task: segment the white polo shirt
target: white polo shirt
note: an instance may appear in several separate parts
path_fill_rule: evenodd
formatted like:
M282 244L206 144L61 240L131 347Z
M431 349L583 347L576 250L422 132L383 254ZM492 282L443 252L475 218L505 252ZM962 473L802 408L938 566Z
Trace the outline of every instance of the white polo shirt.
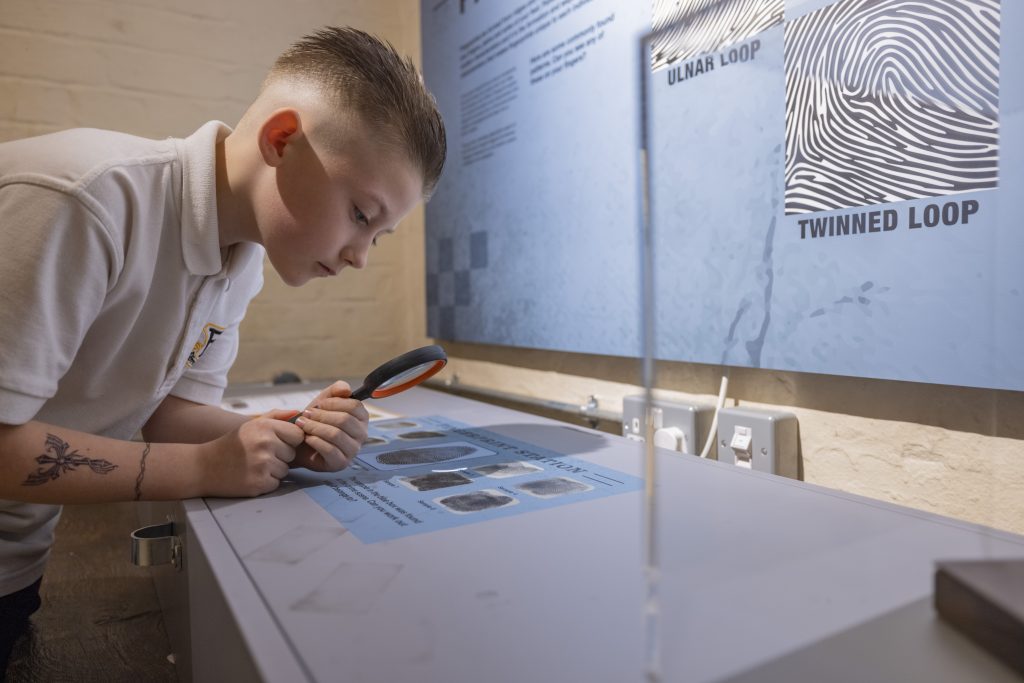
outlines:
M120 439L132 438L168 394L202 403L219 404L238 345L238 326L250 301L262 285L263 248L247 242L223 251L219 245L215 185L215 144L231 131L224 124L210 121L186 139L150 140L107 131L80 129L0 144L0 423L19 424L35 420ZM42 573L61 507L0 501L0 596L32 584ZM61 476L84 478L102 476L88 471L70 471Z

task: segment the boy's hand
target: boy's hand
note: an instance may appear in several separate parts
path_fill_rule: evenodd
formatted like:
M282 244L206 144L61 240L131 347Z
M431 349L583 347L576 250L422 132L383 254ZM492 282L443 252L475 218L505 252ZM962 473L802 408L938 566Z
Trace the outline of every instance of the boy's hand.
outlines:
M296 458L296 448L302 444L305 435L302 429L286 421L287 411L272 411L266 415L245 422L232 432L199 446L201 453L201 495L231 497L257 496L275 490L289 471L289 464Z
M361 401L350 398L351 388L345 381L338 381L320 392L295 422L305 434L305 444L298 448L292 467L305 467L314 471L331 472L343 469L349 465L363 443L368 433L368 413Z

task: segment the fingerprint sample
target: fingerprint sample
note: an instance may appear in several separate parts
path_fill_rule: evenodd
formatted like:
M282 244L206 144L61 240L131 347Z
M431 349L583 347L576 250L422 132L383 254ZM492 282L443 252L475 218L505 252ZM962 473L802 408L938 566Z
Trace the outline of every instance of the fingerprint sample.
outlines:
M786 103L786 215L863 206L993 188L998 185L999 0L845 0L787 23L785 31Z
M652 26L655 31L671 26L652 40L652 72L678 61L685 61L699 54L717 51L753 36L783 22L783 0L654 0Z
M593 488L588 485L569 478L560 477L558 478L544 479L524 483L515 487L515 488L526 492L538 497L553 497L591 490Z
M404 478L403 480L411 486L420 491L426 491L462 485L471 483L471 479L457 472L437 472L420 476Z
M500 463L478 467L474 468L474 471L485 476L496 478L505 478L525 475L535 473L543 469L525 462L513 462L511 463Z
M439 503L456 512L473 512L502 507L516 502L514 498L491 489L487 489L479 491L451 496L437 500Z
M367 437L362 444L365 446L370 446L382 444L387 442L387 440L381 438L375 437Z
M403 439L420 439L444 437L446 435L439 432L429 431L415 431L399 434L398 436Z
M405 465L435 463L460 458L476 451L472 446L436 446L384 452L375 456L376 461L381 464L390 465Z
M417 423L408 421L398 421L396 422L379 422L375 423L375 427L386 429L401 429L420 426Z

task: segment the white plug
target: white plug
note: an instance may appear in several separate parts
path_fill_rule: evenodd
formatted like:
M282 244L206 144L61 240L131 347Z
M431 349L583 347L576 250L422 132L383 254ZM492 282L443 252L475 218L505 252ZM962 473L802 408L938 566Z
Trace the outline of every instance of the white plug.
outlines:
M689 451L685 432L681 429L677 427L658 428L654 433L654 442L655 446L685 453Z

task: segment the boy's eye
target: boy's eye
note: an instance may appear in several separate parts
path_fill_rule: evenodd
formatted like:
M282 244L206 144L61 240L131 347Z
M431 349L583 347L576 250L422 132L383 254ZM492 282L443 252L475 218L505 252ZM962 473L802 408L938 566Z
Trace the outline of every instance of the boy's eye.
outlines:
M364 225L368 225L369 221L367 217L358 207L354 207L354 212L356 221Z

